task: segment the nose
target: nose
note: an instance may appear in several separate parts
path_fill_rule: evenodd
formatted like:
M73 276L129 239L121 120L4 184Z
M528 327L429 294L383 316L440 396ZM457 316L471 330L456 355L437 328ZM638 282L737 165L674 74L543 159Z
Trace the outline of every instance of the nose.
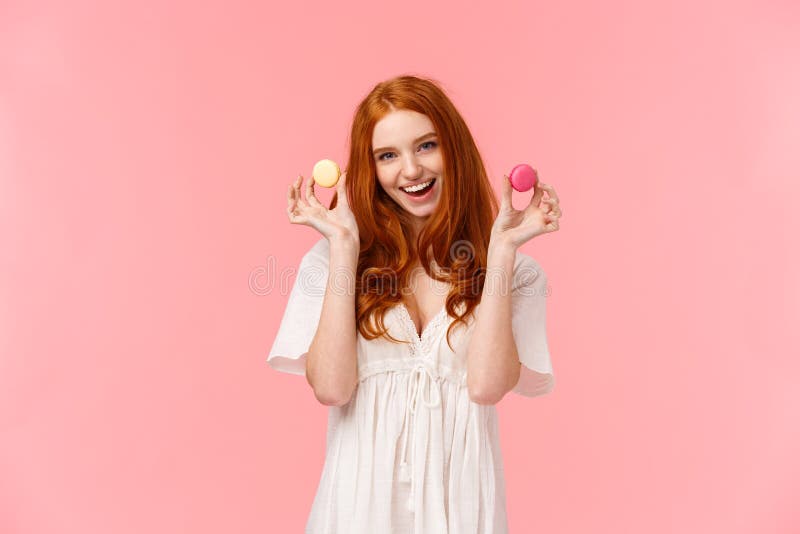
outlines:
M416 179L420 176L422 168L420 164L419 164L415 155L407 155L403 157L402 164L402 172L405 179L412 181Z

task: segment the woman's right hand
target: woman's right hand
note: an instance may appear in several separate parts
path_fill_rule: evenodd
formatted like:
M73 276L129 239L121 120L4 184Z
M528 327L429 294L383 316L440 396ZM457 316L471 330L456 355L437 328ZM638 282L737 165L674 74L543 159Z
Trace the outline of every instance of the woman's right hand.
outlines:
M306 199L302 199L301 188L303 179L302 175L297 178L293 184L289 186L287 196L288 205L287 212L291 224L300 224L310 226L316 229L331 242L338 240L343 240L353 243L358 250L359 242L359 232L355 218L350 208L345 187L346 171L340 177L337 184L337 205L331 210L325 207L316 197L314 193L314 181L313 177L309 179L305 187Z

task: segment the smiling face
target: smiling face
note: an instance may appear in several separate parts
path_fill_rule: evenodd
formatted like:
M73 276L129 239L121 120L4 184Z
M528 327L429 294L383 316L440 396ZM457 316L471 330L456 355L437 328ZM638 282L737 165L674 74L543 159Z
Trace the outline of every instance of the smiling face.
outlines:
M389 113L376 123L372 138L372 149L378 180L384 191L406 211L414 216L417 231L434 211L439 200L442 184L443 160L438 138L433 124L426 115L411 110L397 110ZM432 181L433 183L418 191L408 190L410 186L423 186Z

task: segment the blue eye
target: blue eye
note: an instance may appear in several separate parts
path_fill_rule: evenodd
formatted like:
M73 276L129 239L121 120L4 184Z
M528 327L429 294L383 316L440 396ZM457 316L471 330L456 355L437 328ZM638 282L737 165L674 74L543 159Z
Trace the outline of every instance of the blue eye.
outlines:
M437 146L437 143L434 141L428 141L421 144L420 147L424 147L426 145L432 145L431 149ZM384 156L386 156L394 153L391 152L385 152L378 157L379 160L385 160Z

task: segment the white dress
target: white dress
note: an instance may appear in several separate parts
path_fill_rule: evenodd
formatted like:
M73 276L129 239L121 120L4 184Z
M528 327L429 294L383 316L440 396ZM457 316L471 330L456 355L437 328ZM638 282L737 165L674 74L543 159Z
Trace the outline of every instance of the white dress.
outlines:
M418 337L415 325L403 304L388 309L384 321L392 336L411 343L396 343L383 337L369 341L357 334L358 385L346 406L329 406L325 459L318 488L306 524L306 534L433 534L498 534L507 532L504 473L498 432L496 406L471 402L466 385L466 351L475 317L470 318L466 330L461 324L450 334L454 351L449 348L444 335L453 319L442 308ZM527 255L517 251L512 288L512 329L522 367L520 379L513 391L524 396L542 395L553 389L554 381L545 330L546 277L537 262ZM306 353L316 332L328 278L329 242L323 237L303 257L281 324L267 361L276 370L304 376Z

